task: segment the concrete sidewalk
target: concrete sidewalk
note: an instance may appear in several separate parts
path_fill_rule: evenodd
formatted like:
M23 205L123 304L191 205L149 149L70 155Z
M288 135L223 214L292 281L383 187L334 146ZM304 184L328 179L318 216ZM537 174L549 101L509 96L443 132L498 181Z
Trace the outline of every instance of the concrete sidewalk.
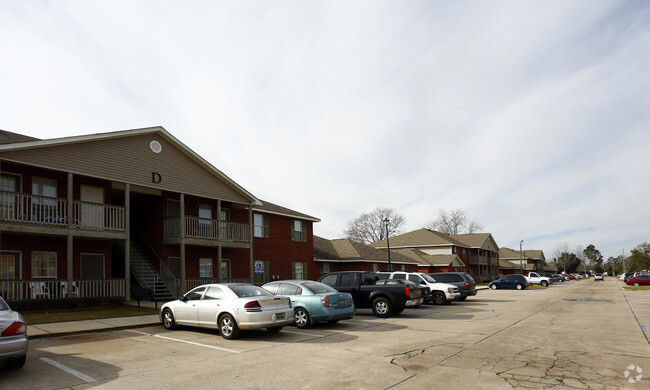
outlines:
M123 329L127 329L157 325L162 326L157 314L140 316L109 318L103 319L63 322L42 324L36 325L28 325L28 334L30 339L34 339L75 334L81 333ZM140 306L154 308L154 302L141 301ZM125 304L136 306L139 304L134 300ZM158 308L163 304L158 303Z

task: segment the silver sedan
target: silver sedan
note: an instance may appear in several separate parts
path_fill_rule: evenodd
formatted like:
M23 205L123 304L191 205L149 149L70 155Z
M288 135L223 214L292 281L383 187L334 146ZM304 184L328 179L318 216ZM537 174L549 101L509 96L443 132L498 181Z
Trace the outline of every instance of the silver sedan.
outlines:
M0 296L0 362L4 363L6 368L15 369L23 367L26 361L28 346L27 326L25 320L21 314L12 310L4 300Z
M294 312L289 297L275 296L263 288L251 284L237 283L228 284L210 284L196 287L177 300L166 303L160 309L160 320L167 329L173 329L181 325L218 329L224 339L233 339L238 337L241 330L248 330L265 328L271 333L279 332L283 326L291 324L294 320Z

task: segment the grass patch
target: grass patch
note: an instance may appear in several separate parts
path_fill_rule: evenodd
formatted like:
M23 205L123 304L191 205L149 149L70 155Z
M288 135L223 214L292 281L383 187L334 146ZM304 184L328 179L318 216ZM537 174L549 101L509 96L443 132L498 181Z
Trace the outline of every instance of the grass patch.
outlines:
M650 290L650 286L624 286L623 289L635 291L644 290Z
M62 310L64 309L36 312L25 312L21 313L25 318L28 325L36 325L41 324L74 321L103 319L110 318L136 316L157 314L158 310L150 308L131 306L126 306L89 308L70 310Z

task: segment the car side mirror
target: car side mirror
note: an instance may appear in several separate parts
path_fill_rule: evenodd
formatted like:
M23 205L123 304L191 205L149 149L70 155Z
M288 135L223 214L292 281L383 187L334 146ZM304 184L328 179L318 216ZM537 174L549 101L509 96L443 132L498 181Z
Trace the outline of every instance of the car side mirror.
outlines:
M179 296L178 299L179 300L183 302L187 302L187 298L184 296Z

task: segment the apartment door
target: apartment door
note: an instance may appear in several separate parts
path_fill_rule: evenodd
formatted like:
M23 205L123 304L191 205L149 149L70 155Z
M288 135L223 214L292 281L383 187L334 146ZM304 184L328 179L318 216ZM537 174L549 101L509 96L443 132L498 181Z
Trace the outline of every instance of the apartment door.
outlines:
M104 264L104 255L100 254L81 254L81 275L82 279L105 279Z
M16 279L16 273L18 262L17 254L11 253L0 253L0 279L4 281L0 285L0 295L6 299L16 299L15 291L14 283L7 281Z
M82 202L81 207L81 214L80 222L83 227L100 229L104 228L104 215L103 211L104 197L104 189L100 187L82 185L80 197Z
M8 175L2 175L1 180L0 191L2 191L0 200L2 204L0 212L0 218L4 220L12 220L17 218L18 216L15 209L15 194L16 190L19 186L17 177Z
M199 205L199 232L201 238L213 238L212 230L212 207L209 205Z

